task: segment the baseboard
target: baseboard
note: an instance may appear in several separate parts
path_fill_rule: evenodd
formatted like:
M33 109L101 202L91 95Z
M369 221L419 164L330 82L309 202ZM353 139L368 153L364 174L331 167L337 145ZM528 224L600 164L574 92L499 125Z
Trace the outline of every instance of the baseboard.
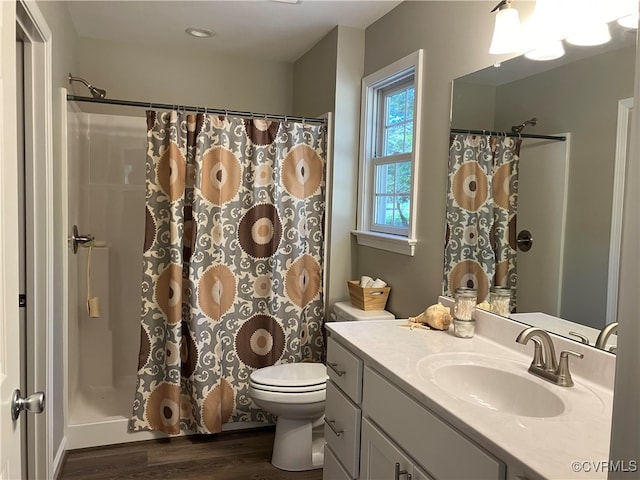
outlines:
M50 476L55 480L59 480L67 457L67 451L66 447L67 441L66 436L63 437L58 447L58 450L55 455L51 467L51 471L54 473Z

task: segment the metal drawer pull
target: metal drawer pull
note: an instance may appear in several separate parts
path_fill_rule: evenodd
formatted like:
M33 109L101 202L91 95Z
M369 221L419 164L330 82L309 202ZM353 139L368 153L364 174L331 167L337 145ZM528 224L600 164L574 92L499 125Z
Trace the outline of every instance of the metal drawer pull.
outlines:
M400 463L395 463L395 475L394 480L400 480L400 475L407 475L407 480L411 480L412 479L412 475L406 470L400 470Z
M342 376L346 373L344 370L340 370L336 367L338 367L338 364L336 363L327 363L327 364L338 376Z
M337 430L334 424L335 424L335 421L333 420L329 420L325 417L324 421L338 438L339 437L344 433L344 430Z

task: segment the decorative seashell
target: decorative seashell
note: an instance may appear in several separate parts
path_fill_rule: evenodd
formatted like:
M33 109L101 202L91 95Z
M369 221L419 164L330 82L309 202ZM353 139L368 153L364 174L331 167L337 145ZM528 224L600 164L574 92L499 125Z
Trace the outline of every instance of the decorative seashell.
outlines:
M449 327L453 318L450 313L450 309L440 303L429 306L423 313L415 317L409 317L409 321L412 322L427 324L430 328L441 330L447 330Z
M409 322L420 323L426 323L427 321L426 315L426 311L415 317L410 317L408 318Z

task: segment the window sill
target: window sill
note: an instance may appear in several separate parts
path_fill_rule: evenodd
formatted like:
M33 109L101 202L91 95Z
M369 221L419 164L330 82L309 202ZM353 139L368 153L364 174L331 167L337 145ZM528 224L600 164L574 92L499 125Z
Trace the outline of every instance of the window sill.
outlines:
M388 234L369 232L370 231L352 231L351 233L356 236L358 245L361 245L388 251L405 255L412 256L414 255L415 247L417 240Z

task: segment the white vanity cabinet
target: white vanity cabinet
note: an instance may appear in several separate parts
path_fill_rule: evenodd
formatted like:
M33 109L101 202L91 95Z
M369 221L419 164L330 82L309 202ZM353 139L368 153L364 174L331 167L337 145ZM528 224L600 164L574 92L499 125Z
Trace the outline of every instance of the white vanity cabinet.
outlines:
M325 413L325 465L322 480L358 479L363 480L431 480L459 478L502 480L506 478L506 465L497 459L459 432L375 370L375 365L365 365L365 361L329 334L327 348L328 377Z
M392 479L397 480L433 480L419 468L406 454L367 419L363 419L361 438L361 471L360 480Z
M362 394L363 361L339 343L329 337L327 345L327 370L329 377L326 390L325 421L324 433L326 441L323 480L359 479L360 435L362 414L360 405Z

